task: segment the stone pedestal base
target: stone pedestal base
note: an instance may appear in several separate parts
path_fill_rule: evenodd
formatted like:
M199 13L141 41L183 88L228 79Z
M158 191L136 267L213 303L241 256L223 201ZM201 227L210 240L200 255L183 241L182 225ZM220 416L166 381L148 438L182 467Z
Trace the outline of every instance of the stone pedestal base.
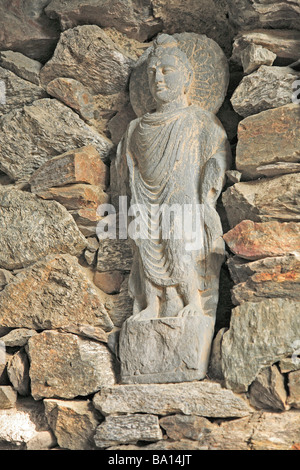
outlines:
M121 365L121 382L125 384L134 383L159 383L184 382L203 379L206 375L214 329L214 319L208 316L191 316L183 318L170 317L140 321L126 321L121 329L119 345L119 354Z

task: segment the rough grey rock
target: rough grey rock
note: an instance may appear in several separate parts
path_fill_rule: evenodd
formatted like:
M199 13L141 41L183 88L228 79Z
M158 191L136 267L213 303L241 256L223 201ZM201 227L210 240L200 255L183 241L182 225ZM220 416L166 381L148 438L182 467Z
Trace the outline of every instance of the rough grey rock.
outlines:
M16 328L7 333L6 335L1 337L1 341L5 344L6 347L14 347L18 346L21 347L25 345L30 337L37 333L35 330L26 328Z
M133 300L130 296L128 290L128 277L123 282L119 294L114 295L107 298L105 305L111 319L116 327L121 327L125 320L131 316L133 311Z
M40 436L39 432L50 432L49 426L44 414L44 406L42 402L37 402L30 398L20 398L16 404L16 408L5 410L0 410L0 449L15 450L25 450L32 439L34 439ZM50 444L46 442L47 447L53 447L53 439Z
M55 331L49 330L32 337L29 341L27 347L30 363L31 392L34 399L38 400L42 398L73 398L79 396L86 396L97 391L105 386L112 386L115 382L114 367L111 354L107 347L101 343L82 338L72 334L66 333L60 333Z
M218 383L206 381L196 381L176 384L148 384L126 385L117 385L113 387L102 387L100 391L95 395L93 401L95 408L99 410L103 415L134 413L146 413L160 415L165 415L177 413L208 417L240 417L249 415L252 411L244 399L236 395L230 390L223 389Z
M19 0L5 0L1 2L0 11L1 22L0 43L0 50L10 50L20 52L33 59L44 61L48 60L52 54L60 33L59 22L51 20L45 15L44 10L45 6L49 3L49 0L28 0L20 2Z
M175 441L179 441L183 439L189 439L197 441L201 441L205 439L209 434L213 432L215 426L207 419L202 417L194 416L193 415L189 416L179 414L175 414L161 418L159 423L162 428L166 431L167 436L171 439Z
M30 58L18 52L10 51L2 51L0 54L0 66L14 73L19 77L29 81L36 85L40 85L39 75L42 65L40 62Z
M53 56L42 69L40 75L41 83L45 86L51 81L58 77L72 78L82 83L91 92L105 94L113 94L126 89L130 72L133 65L133 60L127 56L125 51L106 34L102 29L95 25L85 25L69 29L61 34L60 39L58 43Z
M97 271L102 272L110 271L115 270L126 271L130 271L132 263L133 255L132 256L131 239L118 240L120 239L99 239L99 247L97 257Z
M222 342L222 370L224 375L226 387L238 392L246 391L249 385L254 381L261 369L268 366L293 353L296 348L295 341L299 339L300 329L299 307L300 303L284 299L267 299L260 302L247 302L233 309L229 330L224 334Z
M258 68L262 65L271 66L275 60L277 56L271 51L259 45L251 43L241 52L241 60L244 72L244 73L248 74L252 72Z
M13 275L12 274L10 271L4 269L0 269L0 291L3 290L6 285L13 279ZM1 327L0 329L1 331ZM0 335L1 337L1 333Z
M299 142L300 135L299 126L299 106L295 103L279 107L280 108L270 109L246 118L239 123L238 132L238 141L236 149L236 167L243 174L243 178L248 179L258 178L264 176L264 172L260 172L259 167L266 165L275 164L278 162L297 163L300 157Z
M0 388L0 410L12 408L14 408L16 404L17 398L17 393L11 386L7 385L8 386L1 385ZM0 445L0 450L1 448L1 443Z
M58 445L63 449L74 450L90 450L95 449L93 437L97 426L100 420L100 415L93 407L89 400L60 400L48 398L43 401L45 408L45 414L49 424L57 440Z
M24 105L30 104L36 100L42 99L48 96L45 90L41 87L28 81L21 78L11 71L6 69L1 66L0 69L0 79L2 87L4 87L4 99L0 99L0 117L16 108L20 108Z
M300 372L298 369L297 371L293 371L288 374L288 388L289 392L288 401L288 405L294 408L300 409Z
M292 103L292 83L300 77L298 72L289 67L284 67L261 65L258 70L244 77L239 85L234 92L231 98L231 102L234 109L240 116L246 117L272 108L276 108Z
M298 3L293 1L277 1L272 0L267 2L259 0L226 0L229 8L229 18L239 29L263 28L291 28L300 29L300 22L299 17L300 9Z
M0 294L0 314L1 324L16 328L20 326L35 329L54 329L66 327L73 323L77 324L78 329L82 325L89 325L102 328L106 331L110 331L114 327L103 304L103 300L93 284L82 270L76 258L68 255L50 255L16 275L13 282L8 285Z
M89 145L93 145L101 155L103 159L107 158L112 148L112 143L106 137L102 136L80 119L76 113L55 99L49 99L45 98L34 102L29 106L14 110L0 118L0 136L2 143L0 151L0 169L14 180L28 181L32 173L44 163L53 157L74 149Z
M230 187L223 193L222 198L230 227L234 227L241 222L246 219L258 222L267 222L271 220L277 220L281 222L300 221L300 215L299 208L295 202L299 199L300 191L300 173L295 173L254 181L238 183Z
M103 449L114 445L131 443L134 444L139 441L154 442L162 439L163 437L162 432L159 426L159 422L158 417L150 414L128 414L124 416L108 416L103 423L98 426L94 437L96 446L101 449Z
M4 187L0 187L0 212L1 216L0 223L1 242L0 251L0 266L6 269L14 269L28 266L44 256L54 252L59 253L69 253L73 255L80 255L87 244L85 239L78 229L72 217L64 207L54 201L44 201L32 194L12 188Z
M285 387L283 375L281 375L276 365L262 369L252 384L249 389L249 397L251 405L258 409L283 411L286 409L287 393Z
M63 3L59 0L51 0L45 9L46 15L53 19L59 18L60 23L63 30L75 27L75 26L85 24L94 24L103 27L112 27L125 34L129 37L144 41L159 31L161 26L161 22L153 17L150 0L143 0L142 2L135 0L111 0L108 2L101 0L87 0L81 1L77 0L73 0Z
M256 168L257 172L267 177L271 177L278 176L284 174L296 173L300 173L300 163L280 162L275 162L277 163L260 166Z
M7 371L9 379L12 384L14 388L20 395L24 396L28 396L30 393L29 370L29 364L28 357L26 353L23 348L15 353L9 361L7 367Z

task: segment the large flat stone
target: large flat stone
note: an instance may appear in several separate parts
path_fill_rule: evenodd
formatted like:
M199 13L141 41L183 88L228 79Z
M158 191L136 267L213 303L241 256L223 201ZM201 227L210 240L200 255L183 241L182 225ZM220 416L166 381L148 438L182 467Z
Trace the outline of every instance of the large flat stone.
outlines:
M0 63L2 67L16 74L17 76L35 84L36 85L40 85L39 75L42 65L40 62L30 58L18 52L8 51L2 51L0 54Z
M133 65L133 60L127 56L125 51L105 33L102 29L95 25L85 25L69 29L62 33L53 56L42 69L40 75L41 83L45 86L54 79L59 77L72 78L80 82L93 93L110 94L125 90L127 86L130 72Z
M36 329L54 329L66 327L71 324L96 326L108 331L112 329L113 325L102 302L103 301L95 287L80 267L76 258L68 255L51 255L16 275L14 279L0 294L0 314L1 324L15 328L22 327Z
M214 332L214 319L207 316L188 316L183 318L169 317L144 321L127 320L121 329L119 345L119 357L121 365L121 383L155 383L184 382L203 379L206 375L210 353L210 348Z
M208 417L240 417L249 415L252 412L247 403L244 399L236 395L230 390L224 389L217 383L207 381L172 384L154 384L120 385L112 387L102 387L100 391L94 396L93 402L95 407L104 415L134 413L146 413L165 416L165 415L178 413L188 415L192 415Z
M28 182L34 171L51 158L73 149L93 144L103 158L107 158L112 148L112 144L110 140L96 132L93 128L89 126L72 110L55 99L44 98L36 101L29 105L16 109L5 115L0 120L0 137L2 142L0 152L0 169L14 180L20 180Z
M0 187L0 232L1 236L0 257L0 266L6 269L13 269L26 267L45 256L54 253L68 253L75 256L81 254L87 244L86 240L80 232L75 223L72 217L64 207L54 201L43 201L33 194L4 186Z
M298 163L300 159L299 141L300 137L299 122L299 105L295 104L288 104L271 110L270 109L248 117L240 122L238 128L238 140L236 152L236 166L245 179L254 179L265 176L265 171L260 171L259 167L274 164ZM289 88L289 95L291 92L291 88Z
M97 391L104 386L109 386L115 384L115 378L113 362L111 354L106 346L101 343L81 338L75 335L67 333L61 333L49 330L41 333L35 336L30 339L27 346L30 363L31 392L34 399L39 400L44 397L49 398L73 398L79 396L86 396Z
M223 193L222 198L230 227L232 228L244 220L248 219L257 222L267 222L271 220L277 220L281 222L287 222L291 221L300 222L300 212L298 202L300 194L300 173L294 173L271 178L267 178L255 181L237 183L229 188Z
M222 370L225 378L226 387L238 392L246 391L262 369L273 364L283 358L292 354L296 348L295 344L300 334L300 321L299 314L300 302L283 299L267 299L260 302L247 302L233 309L230 324L229 330L223 334L221 349Z
M291 254L294 252L300 252L300 224L294 222L282 223L274 221L258 223L250 220L244 220L222 236L232 252L239 257L249 260L255 260L263 258L281 256Z
M154 442L163 439L163 435L159 425L158 417L150 414L128 414L125 416L108 416L103 423L98 426L94 438L97 447L103 449L114 445L131 443L134 444L139 441Z
M234 92L231 98L231 103L235 111L241 116L245 117L253 115L272 108L277 108L291 103L291 96L293 88L293 84L298 78L299 74L290 67L283 67L262 65L258 70L244 77Z

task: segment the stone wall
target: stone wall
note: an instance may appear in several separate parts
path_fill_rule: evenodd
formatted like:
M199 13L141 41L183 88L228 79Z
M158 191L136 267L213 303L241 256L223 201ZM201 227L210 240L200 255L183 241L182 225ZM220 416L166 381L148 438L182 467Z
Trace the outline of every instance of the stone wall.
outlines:
M260 3L255 0L189 0L185 2L160 0L101 1L15 0L1 3L0 62L0 401L0 449L54 449L199 450L204 449L279 450L300 449L300 351L299 284L300 280L299 193L300 185L299 104L292 101L293 85L300 75L299 67L291 65L299 59L300 41L299 8L294 1ZM131 250L127 241L107 240L99 242L95 229L101 218L97 206L114 201L114 174L109 169L119 141L128 124L135 116L129 100L129 77L136 61L158 32L176 33L186 31L206 34L221 46L229 61L231 76L227 97L218 115L228 134L235 160L217 207L222 218L228 258L222 269L219 306L209 370L205 381L176 384L119 385L117 347L118 331L132 309L127 284L131 263Z

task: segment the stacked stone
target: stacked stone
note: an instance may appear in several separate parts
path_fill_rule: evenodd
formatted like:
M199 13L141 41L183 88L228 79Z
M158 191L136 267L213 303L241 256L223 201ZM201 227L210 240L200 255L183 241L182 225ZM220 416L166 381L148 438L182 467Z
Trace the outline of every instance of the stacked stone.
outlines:
M124 321L133 311L127 283L131 264L131 251L126 241L98 240L96 228L101 216L96 212L99 205L112 202L113 177L108 166L127 124L136 117L129 102L128 81L132 66L158 31L170 33L189 31L208 35L217 41L228 55L237 21L247 22L238 0L221 9L217 0L173 2L163 0L122 2L31 0L25 2L10 1L10 7L0 7L3 26L0 36L0 84L5 84L5 99L0 91L0 449L144 449L155 450L242 449L296 449L299 445L299 368L295 359L300 329L296 318L299 263L293 244L298 234L297 214L294 202L299 163L293 152L297 139L296 108L285 102L288 87L295 76L293 69L270 67L275 56L294 60L299 43L298 32L293 39L276 32L257 52L250 39L237 39L234 48L251 45L243 55L246 73L257 73L266 88L269 77L278 89L278 106L272 106L269 97L261 110L261 94L244 108L227 97L219 116L233 142L238 121L244 117L239 130L239 142L244 129L244 156L237 156L237 169L247 180L227 189L234 193L224 203L232 229L259 233L264 239L264 247L241 247L234 243L234 232L226 236L229 246L236 254L228 263L235 284L232 300L235 306L229 331L220 330L214 345L211 370L218 371L217 379L179 384L118 385L117 333ZM261 140L283 152L276 160L265 160L266 151L259 153L259 141L254 153L245 147L258 123L250 120L262 117ZM272 23L273 9L266 13L272 27L286 28L281 2ZM258 56L262 69L254 72L252 56ZM279 142L285 132L284 122L294 138ZM245 259L245 252L260 253ZM253 18L257 17L257 9L249 9ZM261 12L259 27L266 26ZM271 232L273 237L267 247L265 242ZM282 376L288 381L288 396L283 381ZM266 123L275 127L269 135ZM279 184L285 189L278 195ZM249 171L255 179L249 182ZM228 10L231 23L225 18Z
M243 118L238 125L236 155L236 168L239 178L224 193L222 198L230 229L224 236L230 253L227 263L234 285L231 292L234 306L229 328L219 332L215 348L218 352L219 366L215 369L228 388L237 391L248 391L251 404L257 409L284 410L300 407L300 362L298 357L300 342L300 322L299 318L300 300L300 246L299 197L300 191L299 104L291 101L300 73L282 63L293 63L298 57L300 41L299 31L275 30L252 30L238 34L234 43L232 61L243 66L245 76L232 95L231 102L234 109ZM275 59L281 66L272 65Z

